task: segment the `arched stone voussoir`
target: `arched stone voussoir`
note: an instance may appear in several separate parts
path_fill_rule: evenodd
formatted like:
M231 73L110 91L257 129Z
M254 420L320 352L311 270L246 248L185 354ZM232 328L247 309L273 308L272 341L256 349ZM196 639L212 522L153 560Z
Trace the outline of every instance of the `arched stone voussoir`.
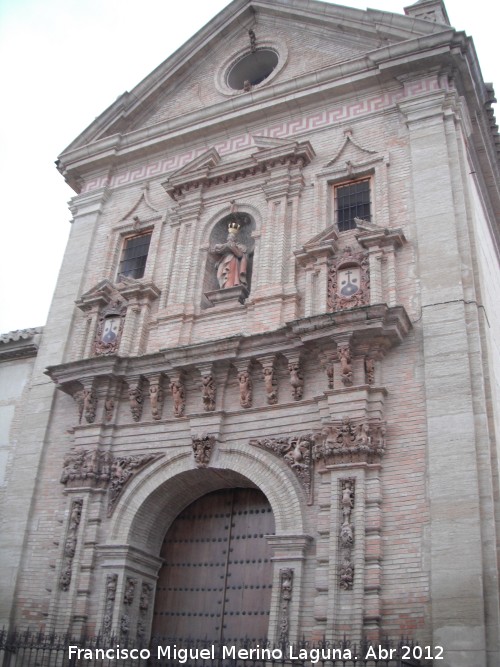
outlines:
M244 450L236 447L225 450L220 448L209 467L196 468L190 455L182 454L169 459L162 459L137 475L122 495L111 520L108 544L126 544L151 554L158 555L167 529L182 510L201 496L219 489L241 487L254 487L260 489L269 500L274 515L277 535L304 532L303 498L299 486L280 465L279 461L265 452L256 449Z

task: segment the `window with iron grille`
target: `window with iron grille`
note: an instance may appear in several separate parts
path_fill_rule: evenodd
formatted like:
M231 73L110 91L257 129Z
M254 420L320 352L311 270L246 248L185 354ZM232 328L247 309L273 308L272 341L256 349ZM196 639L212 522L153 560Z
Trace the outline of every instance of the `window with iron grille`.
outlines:
M370 197L370 182L368 179L339 186L335 188L336 210L336 218L339 232L341 232L356 228L355 218L359 218L368 221L371 219Z
M147 233L126 238L124 244L119 269L119 275L134 278L143 278L149 249L152 233Z

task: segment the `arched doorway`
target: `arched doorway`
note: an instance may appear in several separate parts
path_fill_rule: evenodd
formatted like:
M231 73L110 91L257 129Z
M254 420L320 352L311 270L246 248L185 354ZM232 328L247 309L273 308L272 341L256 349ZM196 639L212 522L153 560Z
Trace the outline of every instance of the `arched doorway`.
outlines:
M262 492L253 488L235 488L216 491L206 494L190 505L176 518L166 534L161 551L164 563L159 573L153 619L153 635L167 637L179 643L195 640L208 640L234 643L246 639L259 641L267 637L272 583L271 553L265 536L275 532L274 519L270 504Z

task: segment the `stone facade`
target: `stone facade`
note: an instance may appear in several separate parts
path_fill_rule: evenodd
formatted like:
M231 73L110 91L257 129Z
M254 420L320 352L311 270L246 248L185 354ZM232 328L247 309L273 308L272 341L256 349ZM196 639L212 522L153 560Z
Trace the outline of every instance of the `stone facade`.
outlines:
M410 635L422 645L444 647L443 665L493 667L499 660L498 530L499 340L498 140L490 111L492 91L481 81L471 41L450 27L443 3L431 0L407 8L404 16L305 2L235 0L130 94L124 95L61 154L58 168L74 189L72 231L24 409L22 425L7 478L1 542L3 564L0 622L143 638L150 633L162 540L171 523L188 504L215 489L255 486L265 494L274 512L275 534L268 537L274 564L268 638L373 640ZM338 187L367 183L371 213L342 230L337 223ZM253 49L278 56L264 80L229 86ZM135 278L123 272L124 245L141 235L150 237L144 274Z

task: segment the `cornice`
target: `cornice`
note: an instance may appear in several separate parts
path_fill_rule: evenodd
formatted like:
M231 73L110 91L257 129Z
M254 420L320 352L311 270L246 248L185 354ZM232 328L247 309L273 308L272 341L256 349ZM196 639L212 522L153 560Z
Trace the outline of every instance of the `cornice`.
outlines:
M80 179L84 174L106 165L116 167L123 161L133 159L135 155L166 149L176 143L196 140L200 136L206 136L213 126L249 123L254 116L268 115L271 108L277 113L291 103L297 104L299 98L304 105L306 98L324 97L327 92L334 97L379 86L385 79L394 82L395 77L408 72L408 63L411 59L412 71L431 66L444 66L448 55L448 64L452 63L451 52L457 48L461 51L467 47L468 42L464 35L451 29L398 43L372 51L358 58L267 87L262 88L179 117L125 134L116 134L74 149L68 149L60 155L58 167L73 188L78 191Z
M222 165L215 163L199 168L195 167L191 170L183 168L179 174L175 173L162 184L167 193L176 201L188 190L202 186L207 187L252 175L263 174L270 171L277 165L297 165L301 168L308 165L316 154L310 143L306 142L289 142L283 145L261 149L246 158Z
M199 368L205 365L232 364L253 359L257 360L270 355L281 355L289 360L298 357L310 343L329 346L347 339L351 340L353 347L365 345L367 340L381 340L388 347L399 344L411 330L411 323L403 306L389 307L383 303L319 315L294 321L277 330L250 336L241 335L194 344L163 349L159 352L137 357L119 357L115 355L85 359L49 367L45 372L63 391L71 395L81 387L85 381L98 378L114 378L120 380L145 377L155 374L172 375L184 370Z
M212 48L217 39L223 38L232 30L250 27L255 15L268 16L272 22L274 18L288 18L299 22L304 26L308 24L320 26L326 30L337 31L340 25L344 34L363 38L390 39L394 41L411 39L417 36L435 33L443 28L431 22L378 10L363 10L323 3L283 0L234 0L129 92L125 92L68 146L64 153L71 151L79 145L91 143L97 135L116 127L118 133L139 108L144 105L171 79L177 79L190 64L202 55L204 50Z
M40 337L43 332L43 327L30 328L8 332L0 335L0 361L5 361L13 359L27 358L36 356L38 352L38 346Z

